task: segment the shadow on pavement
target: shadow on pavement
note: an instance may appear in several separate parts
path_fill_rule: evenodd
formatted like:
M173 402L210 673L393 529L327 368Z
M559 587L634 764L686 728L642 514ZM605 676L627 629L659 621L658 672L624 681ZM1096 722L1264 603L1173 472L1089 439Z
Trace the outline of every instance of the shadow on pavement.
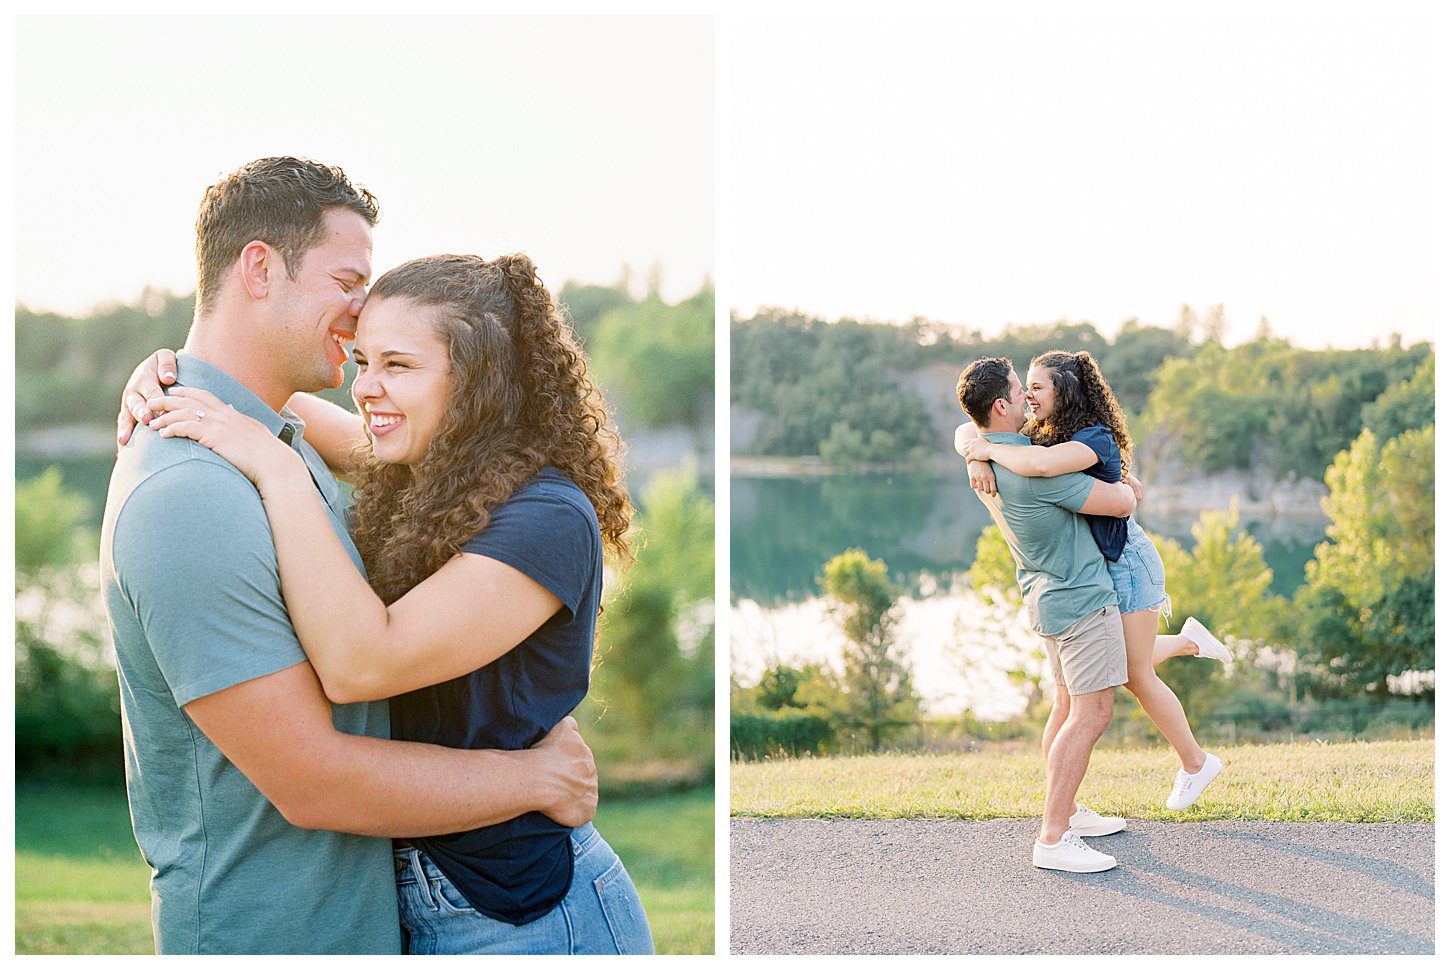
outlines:
M1396 889L1434 902L1434 886L1417 872L1392 862L1322 848L1250 833L1221 830L1211 824L1204 828L1217 836L1259 845L1339 868L1374 879Z
M1280 942L1288 948L1309 953L1361 954L1368 952L1417 954L1434 952L1433 941L1375 924L1329 909L1208 876L1159 859L1151 852L1152 837L1141 833L1125 832L1111 837L1111 850L1120 867L1107 873L1083 874L1056 872L1051 874L1099 890L1108 890L1162 905ZM1212 834L1253 841L1275 850L1293 852L1316 861L1340 865L1379 879L1387 864L1373 860L1358 859L1361 867L1345 863L1359 858L1266 838L1216 830ZM1236 912L1193 897L1197 894L1213 894L1254 909L1255 913ZM1404 881L1418 884L1408 890L1433 899L1433 892L1421 893L1424 882L1418 875L1389 864ZM1156 877L1190 891L1184 896L1166 895L1162 883L1145 881L1144 876ZM1394 886L1395 881L1380 879Z

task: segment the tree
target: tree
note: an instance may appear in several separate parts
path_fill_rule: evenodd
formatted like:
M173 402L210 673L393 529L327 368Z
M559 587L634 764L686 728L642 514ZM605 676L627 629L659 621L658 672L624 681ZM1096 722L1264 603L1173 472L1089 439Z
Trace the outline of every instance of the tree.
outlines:
M748 450L759 454L818 455L848 466L865 462L896 462L917 460L931 441L931 423L920 398L895 376L925 360L917 328L843 320L830 324L774 309L744 321L731 323L731 399L759 413L762 419Z
M1173 331L1166 328L1140 325L1135 319L1124 323L1113 342L1098 359L1103 373L1123 408L1133 412L1141 412L1146 405L1153 386L1152 375L1167 357L1188 355L1194 351L1192 347L1180 341Z
M870 559L862 549L849 549L826 563L819 581L832 603L828 610L840 620L847 641L843 679L847 708L844 719L849 726L866 734L872 751L879 750L894 730L910 723L919 716L922 702L912 686L910 670L898 653L895 642L896 602L902 592L888 579L886 563Z
M86 499L65 489L59 469L52 467L35 479L16 485L15 749L17 770L24 772L92 766L111 773L119 770L115 755L121 745L121 720L115 673L105 658L104 628L94 566L97 544L94 531L82 525L88 514Z
M1274 608L1269 590L1274 576L1264 560L1262 545L1246 531L1239 531L1239 516L1236 500L1225 510L1204 511L1191 529L1195 542L1191 555L1171 540L1153 537L1161 556L1174 602L1175 620L1193 615L1210 627L1243 639L1264 639L1270 637L1274 628L1270 615Z
M778 663L764 672L759 683L758 702L760 706L768 710L779 711L785 708L803 708L806 704L795 695L807 676L805 671Z
M1222 344L1227 332L1227 324L1223 304L1219 303L1211 307L1202 322L1204 342L1212 342Z
M600 317L591 345L591 357L603 377L603 385L620 399L625 415L647 427L660 428L680 424L702 427L712 420L714 409L714 291L708 288L672 307L653 294L637 304L608 310Z
M739 685L732 678L730 708L730 742L733 755L747 758L779 755L824 754L834 749L837 735L836 725L842 722L850 707L838 678L825 665L808 663L798 667L778 662L765 670L756 684L747 687Z
M95 535L81 525L89 516L88 502L84 497L65 488L60 467L50 466L39 477L17 484L15 496L15 559L17 584L35 582L45 570L70 565L93 553L97 547Z
M1390 679L1405 672L1434 670L1434 429L1432 425L1403 433L1382 446L1373 431L1365 430L1348 450L1339 454L1325 477L1331 492L1324 505L1330 520L1326 541L1316 547L1315 557L1306 568L1306 584L1296 599L1319 636L1302 646L1306 655L1329 679L1385 697L1390 693Z
M641 538L636 563L605 605L591 702L602 706L606 716L598 730L617 738L630 738L634 759L650 752L707 761L712 756L714 652L713 602L714 582L714 505L697 486L692 472L658 473L645 488L635 526Z
M968 573L968 579L973 588L989 602L994 602L1000 595L1008 602L1022 603L1022 595L1016 579L1016 564L1006 540L995 525L989 525L984 528L977 541L972 565Z
M757 683L747 686L732 684L731 711L737 713L782 718L807 715L837 721L848 712L848 704L839 678L823 663L805 663L799 666L778 662L765 669Z
M977 540L972 567L968 570L968 581L986 606L970 627L959 622L953 632L958 639L947 647L957 663L958 668L970 674L980 652L972 649L971 644L991 641L1001 644L1013 642L1013 625L1030 635L1029 646L1022 647L1005 671L1010 681L1022 692L1025 703L1024 716L1033 720L1041 714L1051 695L1043 689L1045 646L1041 638L1032 635L1016 576L1017 564L1005 539L995 524L983 528Z
M577 337L588 347L595 334L599 319L607 312L631 306L634 301L630 298L626 279L618 285L610 287L566 282L559 291L558 302L565 309Z
M1182 343L1187 344L1192 342L1200 325L1200 321L1194 309L1187 303L1180 306L1178 317L1173 327L1174 334Z
M1410 378L1392 386L1372 402L1364 406L1362 414L1363 427L1373 432L1380 441L1387 441L1406 431L1433 424L1435 403L1434 354L1428 354Z
M192 319L193 296L170 296L147 290L134 305L104 305L82 318L33 313L18 306L15 317L16 428L31 429L90 423L113 427L121 389L135 364L159 347L180 347Z
M1172 597L1173 614L1166 632L1177 633L1188 616L1195 616L1222 639L1248 640L1267 646L1279 629L1285 606L1282 599L1269 593L1273 575L1264 560L1261 543L1240 529L1236 502L1229 509L1204 512L1191 530L1195 543L1190 553L1171 540L1152 536L1164 563L1168 589ZM1172 687L1180 699L1191 724L1209 718L1232 698L1263 692L1262 673L1255 669L1252 656L1246 656L1231 674L1217 663L1171 661L1157 667L1157 674Z

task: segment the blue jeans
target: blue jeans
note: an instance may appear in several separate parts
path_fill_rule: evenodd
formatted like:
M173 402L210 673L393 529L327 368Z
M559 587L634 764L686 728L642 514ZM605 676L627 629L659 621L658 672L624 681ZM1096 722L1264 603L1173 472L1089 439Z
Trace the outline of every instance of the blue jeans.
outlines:
M411 847L395 848L396 882L402 926L409 954L653 954L652 936L639 895L617 855L590 823L574 830L570 837L574 858L573 880L564 899L545 915L520 927L479 914L426 855Z

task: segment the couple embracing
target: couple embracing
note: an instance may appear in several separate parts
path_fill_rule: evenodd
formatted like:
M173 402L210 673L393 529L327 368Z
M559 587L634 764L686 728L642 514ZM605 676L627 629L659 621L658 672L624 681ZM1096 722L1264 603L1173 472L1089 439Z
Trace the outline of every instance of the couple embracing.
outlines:
M1011 549L1029 621L1045 643L1055 685L1053 704L1042 738L1047 780L1043 821L1032 855L1038 868L1095 873L1116 867L1115 857L1087 845L1082 838L1121 832L1125 819L1101 816L1075 800L1094 746L1111 721L1116 687L1126 685L1182 762L1166 805L1171 810L1188 809L1221 770L1222 761L1198 746L1176 695L1154 672L1156 664L1173 655L1192 655L1228 662L1229 652L1199 621L1189 617L1178 636L1157 636L1159 617L1170 609L1162 561L1151 540L1131 517L1142 487L1129 473L1131 443L1119 404L1091 355L1085 352L1051 351L1032 360L1025 387L1006 358L979 358L962 371L957 390L958 400L972 421L958 429L957 450L967 459L973 486Z
M527 257L434 256L387 271L368 291L377 200L338 169L292 157L253 161L206 190L196 222L198 277L195 317L182 353L159 352L138 367L126 389L101 544L102 587L120 673L128 794L137 841L152 871L153 931L159 953L511 953L650 952L653 943L640 899L617 856L591 824L598 795L594 761L570 714L587 692L606 554L627 565L631 508L618 462L619 442L566 323ZM305 393L341 385L348 344L354 342L356 414ZM343 498L336 475L353 480L354 501Z

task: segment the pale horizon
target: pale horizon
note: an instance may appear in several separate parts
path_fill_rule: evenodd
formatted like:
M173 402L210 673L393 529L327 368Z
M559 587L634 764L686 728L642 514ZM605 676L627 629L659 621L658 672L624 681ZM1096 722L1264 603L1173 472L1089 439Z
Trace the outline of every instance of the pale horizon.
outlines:
M800 310L821 319L855 318L900 323L918 317L994 334L1010 323L1088 322L1111 337L1126 319L1172 327L1185 303L1201 315L1222 303L1231 346L1253 339L1263 317L1274 334L1306 348L1367 346L1398 331L1406 345L1435 338L1435 192L1445 164L1436 165L1435 35L1431 18L1271 11L1229 13L1144 10L1126 17L1072 7L1049 17L1002 8L995 15L942 18L744 18L722 25L722 83L729 92L722 124L722 179L728 194L722 294L738 317L768 307Z
M417 256L448 252L494 256L519 250L533 258L546 285L613 285L629 265L637 295L656 266L661 296L671 303L695 294L714 273L714 25L706 17L86 17L16 18L16 303L36 311L78 316L109 303L134 304L146 287L181 295L195 290L193 222L204 188L253 158L292 154L339 166L380 198L382 214L374 236L374 276Z

